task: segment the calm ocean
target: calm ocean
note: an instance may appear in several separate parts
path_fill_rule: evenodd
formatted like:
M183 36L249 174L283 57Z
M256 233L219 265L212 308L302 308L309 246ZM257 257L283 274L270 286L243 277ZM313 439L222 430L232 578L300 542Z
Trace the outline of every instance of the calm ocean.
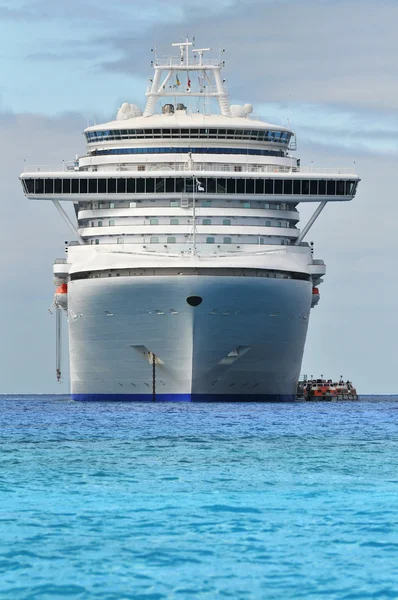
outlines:
M81 404L64 397L0 396L0 598L14 600L55 600L59 598L115 600L290 599L398 599L398 397L365 397L359 402L276 404Z

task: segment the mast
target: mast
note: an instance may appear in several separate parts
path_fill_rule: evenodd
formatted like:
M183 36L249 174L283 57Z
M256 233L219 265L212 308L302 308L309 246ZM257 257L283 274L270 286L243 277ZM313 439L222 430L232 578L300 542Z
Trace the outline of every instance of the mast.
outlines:
M147 99L143 115L145 117L152 116L155 112L157 102L159 98L194 97L208 98L213 97L218 101L220 112L223 116L232 117L227 94L221 72L224 63L220 60L205 60L202 56L212 48L192 49L192 53L199 56L199 63L191 61L189 51L193 45L188 39L184 42L173 43L172 47L178 47L180 51L179 57L171 57L167 59L158 59L156 56L153 65L155 72L150 88L146 93ZM197 72L209 85L197 88L191 87L189 76L190 71ZM180 84L167 86L172 78L182 72L187 72L187 87L180 90ZM162 82L162 77L165 72L166 74Z

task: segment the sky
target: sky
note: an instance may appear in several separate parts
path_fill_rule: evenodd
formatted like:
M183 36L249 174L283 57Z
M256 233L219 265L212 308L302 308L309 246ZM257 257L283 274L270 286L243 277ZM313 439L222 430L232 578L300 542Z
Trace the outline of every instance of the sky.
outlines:
M59 164L85 152L82 131L89 124L111 120L125 100L143 107L154 45L159 54L170 54L170 44L191 35L200 47L225 48L227 86L232 104L253 103L256 116L280 125L289 122L297 137L301 165L354 168L361 178L356 198L350 203L329 203L312 229L308 239L314 241L316 258L323 258L327 265L319 306L312 310L302 372L334 378L341 374L354 381L360 393L398 394L395 376L398 328L397 295L398 211L394 189L398 152L398 79L396 75L398 4L397 0L293 0L149 0L145 2L133 0L0 0L0 95L1 183L0 262L2 278L0 308L3 319L0 340L0 393L68 393L67 360L65 356L63 383L55 383L55 318L47 311L53 300L52 267L54 258L63 257L64 243L70 234L54 208L47 201L27 201L17 179L25 164ZM316 206L299 207L303 221Z

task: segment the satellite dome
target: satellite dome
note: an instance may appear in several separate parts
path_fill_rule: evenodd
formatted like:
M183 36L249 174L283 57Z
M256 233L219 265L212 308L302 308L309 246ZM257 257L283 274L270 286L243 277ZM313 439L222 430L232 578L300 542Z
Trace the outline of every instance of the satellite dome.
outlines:
M123 105L119 108L116 119L119 120L124 120L128 119L142 116L142 112L140 108L136 105L125 102L125 103L121 104Z

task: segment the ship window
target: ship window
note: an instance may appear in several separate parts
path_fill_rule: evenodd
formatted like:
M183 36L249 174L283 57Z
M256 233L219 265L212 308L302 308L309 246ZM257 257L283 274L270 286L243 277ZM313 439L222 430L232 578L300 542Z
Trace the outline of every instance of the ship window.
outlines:
M234 171L236 172L240 172L242 171L242 167L239 165L234 165Z
M301 193L304 195L308 195L309 193L309 180L302 180L302 188Z
M215 238L213 237L207 237L206 239L206 243L209 244L214 244L215 242Z
M99 240L97 237L95 240L95 244L98 245L99 244Z
M206 218L208 219L203 219L202 222L203 225L211 225L211 219Z
M145 179L141 178L136 180L136 190L137 194L144 194L145 192Z
M226 179L224 178L218 178L217 181L217 193L225 193L226 191Z
M145 171L145 165L138 165L137 170L138 171Z
M45 182L45 193L49 193L52 194L53 192L53 179L46 179Z
M118 238L117 239L117 244L122 244L124 240L122 240L124 239L120 237Z
M153 218L151 219L150 220L150 225L158 225L159 223L159 222L157 218Z
M234 179L227 179L227 193L230 194L235 194L236 192L236 180Z
M284 194L288 195L292 194L293 183L292 180L285 180L284 183Z
M155 189L155 181L153 178L149 178L147 179L146 180L146 193L154 193Z
M265 181L265 194L269 195L273 194L273 192L274 180L270 179L266 180Z
M207 193L212 193L212 194L216 193L216 180L213 178L207 178Z
M103 179L98 179L98 193L105 194L106 192L106 179L102 178Z
M97 179L89 179L88 181L89 189L89 193L97 193Z
M211 201L207 200L203 200L205 201L202 201L201 206L204 207L210 207L211 205Z
M115 203L110 203L109 206L110 209L114 209L115 207Z
M116 193L116 179L108 179L108 193L112 193L112 194Z
M70 192L70 179L63 179L63 193L69 194ZM37 191L37 186L36 188L36 192L34 193L40 193L38 192ZM36 180L36 187L37 185L37 181L39 180Z
M179 223L179 219L177 218L173 218L171 219L170 220L170 225L178 225Z
M117 193L125 193L126 191L126 181L124 178L120 178L118 179L117 180Z
M318 180L310 180L309 185L309 191L310 195L317 195L318 193Z
M171 200L170 203L170 207L179 207L179 201L175 200Z
M232 240L232 238L230 237L224 237L224 241L223 239L224 244L231 244Z
M34 179L27 179L25 180L26 188L28 193L34 193Z
M294 180L293 183L293 194L298 195L301 193L301 181L299 180Z
M176 243L176 237L167 237L167 243Z
M165 190L165 182L164 178L157 178L156 181L156 192L159 193L163 193Z
M344 181L337 181L336 184L336 195L344 195L345 190L343 189L345 188Z
M57 193L62 193L62 180L60 179L55 179L54 182L54 192Z
M135 186L136 180L132 178L128 178L130 179L127 179L127 193L135 193L136 189L136 184Z
M252 179L247 179L246 182L246 193L249 194L254 194L254 180Z
M109 220L109 226L114 226L115 224L115 220Z
M259 195L260 194L264 194L264 180L262 179L257 179L255 182L255 193Z
M321 180L317 183L319 184L318 189L319 196L320 195L325 195L326 193L326 182L325 180Z
M184 179L180 178L177 178L173 181L175 181L175 193L182 193L184 190Z
M282 180L278 179L276 179L274 185L274 193L277 194L282 194Z
M264 245L265 241L264 243L264 238L260 238L260 245Z
M249 208L251 207L251 203L249 202L244 202L243 204L243 208Z
M245 180L243 179L237 179L236 182L237 193L240 194L244 194L245 192Z
M189 178L190 179L185 179L185 193L192 193L193 191L193 180ZM200 185L199 183L198 185Z
M267 227L271 227L271 221L269 220L268 219L265 223L265 224Z
M166 192L169 193L174 193L175 191L175 179L173 178L166 178Z
M270 204L268 203L264 203L263 207L264 209L268 209L270 208Z
M159 243L159 239L158 237L154 237L154 236L150 238L150 242L151 244L154 243Z
M129 205L130 208L135 208L137 207L137 203L135 202L130 202Z
M98 227L102 227L103 223L102 221L98 221Z
M87 193L88 186L87 185L87 179L80 179L80 194ZM72 181L73 183L73 180Z
M223 225L231 225L231 220L229 219L224 219L223 221Z
M77 179L72 179L71 182L71 192L74 194L78 194L79 192L79 180Z
M328 180L330 181L327 181L327 195L335 195L336 193L336 185L335 187L336 182L332 180Z
M94 225L94 222L91 222L91 227L94 227L95 223Z

